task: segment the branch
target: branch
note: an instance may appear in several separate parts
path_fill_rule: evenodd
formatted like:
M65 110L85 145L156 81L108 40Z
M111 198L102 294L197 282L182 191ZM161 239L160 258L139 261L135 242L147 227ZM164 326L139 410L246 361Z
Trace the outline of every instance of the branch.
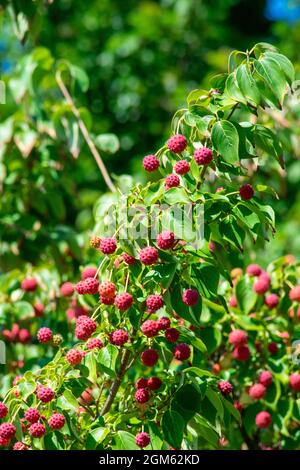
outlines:
M66 101L70 106L73 113L77 119L79 127L86 142L97 164L108 187L112 192L116 192L116 188L113 183L109 175L102 159L82 119L81 118L79 110L76 107L74 102L63 81L59 72L56 75L56 80L61 91Z

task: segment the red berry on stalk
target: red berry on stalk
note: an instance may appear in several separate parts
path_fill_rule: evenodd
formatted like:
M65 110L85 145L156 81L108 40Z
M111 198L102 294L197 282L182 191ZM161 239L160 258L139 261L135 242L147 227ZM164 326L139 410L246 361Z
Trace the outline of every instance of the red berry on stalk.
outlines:
M127 253L123 253L123 258L124 262L128 265L134 265L136 261L135 257L130 255Z
M146 388L148 384L148 380L144 378L140 378L136 381L135 386L135 388L138 389L144 389Z
M150 377L147 382L147 385L149 389L154 391L158 390L161 386L162 385L162 381L157 377Z
M249 184L243 184L245 185L241 186L239 191L240 195L243 200L250 200L254 195L254 191L253 187Z
M133 299L132 295L126 292L119 294L115 297L114 304L119 310L124 311L128 310L132 305L133 303Z
M236 346L233 352L233 358L239 361L245 361L249 359L250 355L250 351L248 346L246 345Z
M74 292L74 287L72 283L70 282L66 282L61 285L60 290L62 296L67 297L72 296Z
M229 305L234 308L236 308L238 305L237 300L235 296L232 296L229 301Z
M154 349L150 348L142 352L141 356L141 360L144 365L150 367L154 366L157 362L159 357L157 351Z
M291 374L289 380L289 384L292 389L296 391L300 391L300 374L298 373L294 373L296 374Z
M165 250L171 249L174 245L175 241L175 236L173 232L169 231L164 231L159 234L158 235L156 240L157 244L160 249Z
M78 294L83 295L89 294L93 295L97 293L98 293L99 285L99 281L92 277L90 277L85 279L78 282L75 286L75 288Z
M271 342L270 344L269 342L268 348L269 352L273 355L275 355L278 351L278 346L276 342Z
M55 413L49 418L48 423L50 428L54 430L58 430L62 428L65 424L66 420L63 414L59 413Z
M259 377L259 381L262 385L266 387L270 386L273 380L273 378L271 372L267 371L262 371Z
M40 302L38 302L34 304L33 309L34 307L35 316L38 317L42 317L44 313L45 310L45 306Z
M153 172L157 170L158 169L160 164L159 161L155 155L148 155L144 157L143 162L143 166L145 170L149 172Z
M18 334L18 339L20 343L25 344L31 341L31 335L28 329L24 328L21 328Z
M99 248L102 253L106 255L112 254L116 251L117 247L117 244L115 239L111 238L102 238L100 242L100 246Z
M135 393L135 398L138 402L142 404L147 402L148 400L149 402L150 396L149 392L147 389L139 388Z
M141 330L143 334L149 338L157 336L157 335L159 331L159 326L157 322L158 321L150 320L146 320L141 326Z
M33 424L39 421L40 417L40 413L38 409L34 408L28 408L25 413L24 416L26 420L32 424Z
M195 150L194 154L194 158L197 164L200 165L207 165L212 161L213 157L213 153L211 149L206 147L202 147L202 148Z
M66 357L67 362L71 365L74 366L75 366L82 362L83 356L82 352L74 348L67 352Z
M251 264L247 267L246 271L249 276L259 277L262 273L262 268L257 264Z
M15 451L23 451L28 450L28 447L23 442L19 441L14 444L13 449Z
M5 418L8 413L8 410L6 405L2 402L0 402L0 419L1 419Z
M95 332L97 326L96 322L89 317L85 315L81 316L80 315L77 319L75 333L76 337L80 340L85 340L89 339L91 335Z
M98 338L91 338L93 339L89 339L86 344L86 347L88 350L99 349L103 348L104 346L103 342Z
M187 145L187 140L184 135L179 134L177 134L173 136L168 140L167 145L168 149L172 151L174 153L180 153L184 151L186 149Z
M37 280L34 278L26 278L22 281L21 286L22 290L26 291L27 292L31 292L35 291L38 285Z
M110 343L117 346L123 346L127 341L128 343L129 338L128 334L125 330L119 329L120 330L116 330L110 334Z
M237 330L233 330L229 335L229 343L234 346L240 346L246 344L247 340L247 334L246 332L242 330L236 329Z
M87 267L82 271L82 275L81 276L83 280L87 278L91 278L95 277L95 276L97 272L97 268L93 267Z
M100 295L106 298L113 298L114 300L116 293L116 287L114 283L110 281L106 280L101 283L99 287L99 291Z
M265 396L266 390L265 386L260 383L259 383L251 386L249 390L249 396L254 399L256 400L260 400L261 399Z
M177 345L174 350L174 355L175 359L182 361L186 360L190 357L191 351L190 347L188 344L184 343L181 343Z
M225 381L221 381L218 383L218 387L221 392L224 396L228 395L233 391L233 387L231 383L227 381L223 380Z
M179 331L175 328L167 328L165 332L165 338L170 342L177 342L179 337Z
M261 429L265 429L265 428L269 427L272 422L271 414L265 411L262 411L256 415L255 422L257 427Z
M53 335L51 329L47 327L43 327L39 329L37 333L37 338L40 343L48 343L52 341Z
M289 297L291 301L300 302L300 285L298 285L294 287L289 291Z
M8 422L5 422L0 425L0 437L4 439L10 439L14 437L16 433L16 428L13 424Z
M140 447L140 448L144 448L148 446L150 443L150 437L146 432L142 432L138 434L137 434L135 438L135 441L136 445Z
M140 252L140 259L143 264L149 266L147 265L152 265L156 263L158 260L158 251L155 247L149 246L145 248L143 248Z
M269 290L270 286L270 280L267 274L266 273L262 273L258 278L256 282L254 283L253 288L254 292L255 292L260 295L263 295Z
M37 423L32 424L29 429L29 432L32 437L37 438L41 438L46 433L46 429L44 425L41 423L37 422Z
M91 236L90 242L90 246L97 249L100 247L101 238L97 236L93 236L92 238Z
M199 300L199 294L197 290L193 289L187 289L183 292L182 297L182 299L185 304L189 306L193 306L197 304Z
M178 174L179 175L183 175L187 174L190 170L190 163L185 160L181 160L177 162L176 162L174 166L174 172Z
M171 174L167 176L165 180L165 188L168 189L175 187L178 187L180 184L180 180L177 174Z
M159 329L161 330L165 330L170 327L170 325L171 323L169 318L167 317L160 317L157 322L158 322Z
M149 295L146 300L147 311L150 313L154 313L158 310L163 307L164 304L163 301L162 297L160 295L152 294L153 295Z
M40 386L37 389L37 393L36 393L38 400L42 401L43 403L47 403L49 402L53 399L55 395L52 389L48 387Z
M271 309L275 308L278 305L279 301L279 296L274 293L270 294L265 297L265 304Z

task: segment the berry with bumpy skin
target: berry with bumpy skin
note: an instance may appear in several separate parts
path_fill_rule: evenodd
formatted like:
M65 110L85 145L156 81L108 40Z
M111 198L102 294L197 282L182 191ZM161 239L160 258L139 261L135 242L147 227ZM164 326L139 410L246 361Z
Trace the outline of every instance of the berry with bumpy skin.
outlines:
M160 330L165 330L170 327L170 325L171 323L169 318L167 317L160 317L157 322Z
M22 290L23 290L27 292L31 292L35 291L38 285L38 284L35 278L26 278L22 281L21 286Z
M75 366L81 363L83 357L82 352L74 348L70 350L69 350L66 355L66 359L69 364L73 366Z
M108 255L112 254L116 251L117 247L116 240L112 238L103 238L105 239L101 239L100 246L99 248L102 253L106 255Z
M155 391L159 389L161 387L162 383L161 379L160 379L157 377L150 377L147 381L147 386L150 390Z
M269 352L273 355L275 355L278 351L278 346L276 342L271 342L270 344L269 342L268 348Z
M23 328L19 331L18 335L18 339L20 343L25 344L30 342L31 340L31 335L28 329L24 328Z
M5 422L0 425L0 437L4 439L10 439L14 437L16 433L16 428L13 424L8 422Z
M53 390L49 387L47 387L39 386L36 394L38 399L44 403L48 403L49 402L53 399L55 395Z
M66 282L61 285L60 290L62 296L67 297L72 296L74 292L74 287L72 283L70 282Z
M260 295L264 295L269 289L270 285L270 283L266 276L261 275L257 278L259 279L254 283L253 288L254 292L255 292Z
M120 330L116 330L110 334L110 343L117 346L123 346L127 341L128 343L129 338L128 334L125 330L119 329Z
M45 306L40 302L36 302L38 303L35 303L33 307L34 309L35 317L42 317L44 313L45 309Z
M49 418L48 423L50 428L54 430L58 430L62 428L65 424L66 421L64 415L60 413L55 413Z
M291 374L289 380L289 384L292 389L296 391L300 391L300 374L298 373L294 373L296 374Z
M262 268L257 264L251 264L247 267L246 272L249 276L257 277L261 275L262 273Z
M131 255L130 255L127 253L123 253L123 258L124 262L128 265L134 265L136 261L135 257Z
M138 389L144 389L146 388L148 384L148 380L144 378L140 378L136 381L135 386L135 388Z
M194 154L194 158L197 164L200 165L207 165L212 162L213 157L213 153L211 149L206 147L202 147L202 148L195 150Z
M270 294L265 297L265 304L271 309L275 308L278 305L279 301L279 297L274 293Z
M189 306L193 306L197 304L199 300L199 294L197 290L193 289L187 289L183 292L182 297L182 299L185 304Z
M178 175L183 175L187 174L190 170L190 165L188 161L184 160L179 160L181 161L176 162L174 166L174 169L175 173L180 174Z
M261 399L265 396L266 390L265 386L260 383L259 383L251 386L249 390L249 396L254 399L256 400L260 400Z
M244 185L240 187L239 193L241 198L244 200L249 200L254 196L254 192L253 187L249 184L244 184Z
M106 280L101 283L99 287L99 291L100 295L105 297L106 298L115 298L116 292L116 287L114 283L110 281Z
M157 362L159 358L158 352L154 349L150 348L142 352L141 356L141 360L144 365L150 367L154 366Z
M167 328L165 332L165 337L167 340L168 341L173 343L178 341L179 335L179 331L175 328Z
M158 251L155 247L149 246L142 249L139 256L142 263L147 266L155 264L158 260Z
M167 146L169 150L170 150L174 153L180 153L184 151L186 149L187 145L187 141L186 137L181 134L177 134L173 136L167 141Z
M119 310L124 311L128 310L132 305L133 303L133 296L130 294L126 292L119 294L115 297L114 304Z
M97 273L97 268L93 267L86 267L82 272L81 276L83 280L87 278L94 278Z
M62 343L63 341L63 337L59 334L55 334L53 337L52 342L55 347L59 347Z
M22 442L19 441L14 444L13 449L15 451L23 451L28 450L28 447Z
M180 180L177 174L171 174L167 176L165 180L165 188L168 189L175 187L178 187L180 184Z
M6 406L3 402L0 402L0 419L1 419L5 418L8 413L8 410Z
M265 428L269 427L272 422L271 414L265 411L262 411L256 415L255 422L257 427L261 429L265 429Z
M40 343L48 343L52 341L53 335L51 329L47 327L43 327L39 329L37 333L37 338Z
M90 238L90 246L93 248L98 249L100 246L101 238L97 236L94 236Z
M92 277L90 277L85 279L78 282L75 286L75 288L78 294L82 295L89 294L93 295L97 293L98 293L99 285L99 281Z
M36 438L40 438L45 435L46 431L46 430L45 426L41 423L37 422L37 423L32 424L29 429L29 432L32 437Z
M291 301L300 302L300 285L298 285L294 287L289 291L289 297Z
M100 302L105 305L113 305L114 303L114 299L115 301L114 297L106 297L102 295L100 295Z
M158 310L163 307L164 304L163 301L162 297L160 295L152 294L153 295L149 295L146 300L147 311L150 313L154 313Z
M273 380L273 378L271 372L267 371L262 371L259 377L259 381L263 386L267 387L271 385Z
M246 332L242 330L237 329L232 331L231 332L229 335L229 343L234 346L241 346L247 343L247 334Z
M237 301L236 297L235 296L231 296L230 300L229 301L229 305L234 308L236 308L238 304Z
M148 155L143 158L143 165L144 169L148 172L154 172L158 169L160 164L159 161L156 156L151 154L152 155Z
M245 361L249 359L250 355L250 351L248 346L247 345L244 345L236 347L235 348L233 351L233 358L239 361Z
M241 413L243 410L243 406L239 401L235 401L234 403L234 407Z
M28 408L25 413L24 416L27 421L32 424L33 424L39 421L40 417L40 413L38 409L34 408Z
M91 335L95 332L97 326L96 322L89 317L87 316L79 316L77 320L77 325L75 330L75 334L78 339L81 340L85 340L89 339Z
M147 432L142 432L138 434L137 434L135 438L135 442L138 447L143 448L147 447L150 443L150 437Z
M160 249L165 250L171 249L174 245L175 241L175 236L173 232L169 231L163 231L157 236L156 241L157 244Z
M191 351L190 347L188 344L184 343L179 343L175 348L173 354L175 358L176 359L182 361L186 360L190 357Z
M221 392L224 396L228 395L233 391L233 387L231 383L227 381L223 380L218 383L218 387Z
M149 338L157 336L157 335L159 331L159 327L157 321L151 320L146 320L141 326L141 330L144 335Z
M9 447L10 443L10 439L8 439L2 438L0 435L0 447Z
M104 346L103 342L98 338L91 338L93 339L89 339L86 344L86 348L89 350L98 349L102 349Z
M137 390L136 389L135 396L136 401L142 404L148 402L150 398L150 395L148 390L143 388L141 388Z

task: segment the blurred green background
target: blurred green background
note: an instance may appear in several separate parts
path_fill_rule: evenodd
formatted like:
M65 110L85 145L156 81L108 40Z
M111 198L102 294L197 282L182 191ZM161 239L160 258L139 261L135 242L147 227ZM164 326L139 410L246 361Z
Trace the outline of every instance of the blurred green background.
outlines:
M86 71L90 86L86 92L74 90L77 105L87 107L86 120L93 135L115 134L119 140L110 141L108 148L102 145L102 154L109 171L115 174L131 174L135 180L143 181L146 177L141 166L141 160L144 155L155 152L165 141L169 134L171 118L176 109L184 105L187 94L193 89L210 87L209 80L212 75L227 70L227 56L232 49L245 50L260 41L273 43L294 62L299 77L300 51L300 2L284 0L161 0L153 1L91 0L87 2L77 0L19 1L1 0L0 5L1 34L0 39L0 64L1 78L7 83L7 105L0 105L0 204L1 270L7 270L26 261L36 263L51 255L62 266L67 255L75 265L80 262L82 241L79 234L93 227L92 207L105 189L97 168L86 147L82 145L75 148L76 160L63 138L54 142L48 139L53 127L48 123L50 106L56 132L62 97L43 76L35 76L34 94L27 91L28 71L33 63L24 59L37 47L47 48L55 60L67 60ZM285 143L286 173L270 167L261 168L260 179L278 191L281 200L273 202L278 221L278 233L266 252L259 253L258 258L266 262L278 255L291 252L299 258L300 252L300 106L296 95L287 102L288 111L276 121ZM52 60L50 55L43 58L45 70ZM43 122L43 131L36 125Z

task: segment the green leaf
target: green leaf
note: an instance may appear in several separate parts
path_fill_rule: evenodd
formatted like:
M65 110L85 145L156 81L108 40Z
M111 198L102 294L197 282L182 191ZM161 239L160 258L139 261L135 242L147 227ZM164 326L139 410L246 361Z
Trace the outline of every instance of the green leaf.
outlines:
M173 410L167 410L163 415L161 424L165 439L170 445L176 449L180 449L182 441L185 428L185 424L184 420L180 414Z
M259 75L265 82L272 91L278 100L279 106L281 108L286 91L287 86L284 74L280 68L277 64L272 58L263 57L258 60L254 60L254 65L256 70Z
M62 409L64 410L68 410L77 411L79 407L78 401L71 391L72 390L65 390L63 394L57 400L57 406Z
M287 57L277 52L270 51L266 51L265 54L264 54L266 58L270 58L276 62L280 67L285 76L288 81L289 85L290 83L291 85L295 78L295 72L293 64L290 61Z
M222 340L222 334L220 330L216 327L208 327L200 331L199 335L205 344L209 355L213 353L221 344Z
M101 427L97 427L99 428L94 429L89 432L88 437L86 443L86 449L88 450L92 450L96 448L105 438L109 433L110 432L108 428Z
M251 281L245 277L241 279L237 282L236 289L236 296L239 307L242 311L243 313L248 314L254 307L256 303L258 297L257 295L253 290Z
M100 350L97 357L97 362L100 367L104 373L108 374L110 376L114 377L116 373L115 371L116 363L117 358L119 353L118 348L112 345L108 344L108 345Z
M221 420L223 420L224 414L224 410L222 402L219 395L214 391L210 388L208 388L206 392L206 396L212 404L216 410L218 415L219 416Z
M212 142L215 149L224 159L226 162L233 163L237 163L239 160L239 152L238 154L239 146L239 136L237 131L235 127L231 122L224 120L216 122L212 129Z
M194 419L192 423L190 423L190 426L202 437L206 440L214 447L218 447L219 439L219 437L215 430L211 427L210 423L202 416L201 415L197 415Z
M115 448L115 449L120 450L139 450L139 447L136 445L135 440L135 436L126 431L118 431L117 437L116 438L117 444Z
M261 96L259 90L250 70L249 66L246 64L242 64L237 68L236 73L236 78L239 88L247 100L252 101L255 105L259 105L261 101Z
M242 421L240 412L236 409L232 403L223 397L222 396L222 401L224 405L232 416L238 421L241 425Z

